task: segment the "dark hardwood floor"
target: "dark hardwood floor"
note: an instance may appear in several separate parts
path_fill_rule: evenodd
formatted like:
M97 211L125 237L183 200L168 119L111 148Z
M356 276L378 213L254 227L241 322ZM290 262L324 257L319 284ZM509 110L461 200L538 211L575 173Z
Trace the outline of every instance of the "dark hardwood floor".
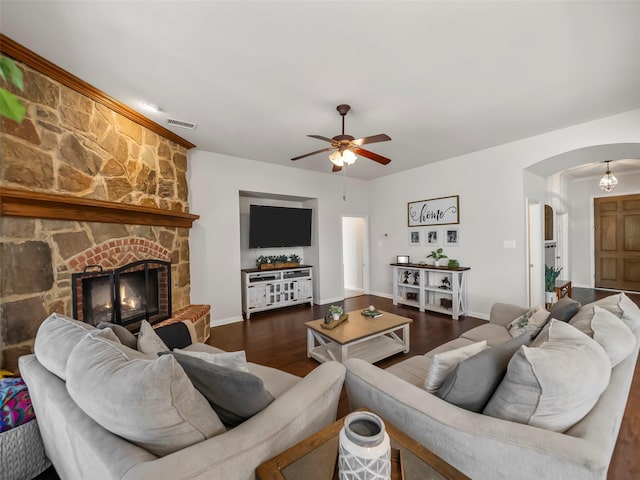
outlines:
M209 344L229 351L245 350L249 361L277 368L299 376L304 376L316 367L319 363L306 357L306 331L304 322L323 317L328 309L328 305L296 306L255 314L247 321L213 328ZM457 321L440 314L421 312L414 308L402 306L393 306L391 299L365 295L344 300L345 310L358 310L372 304L381 309L411 318L413 322L410 327L410 353L406 355L400 354L377 363L382 369L411 355L422 354L439 345L459 336L463 332L485 322L474 317L463 317ZM628 480L640 478L640 458L637 454L640 447L640 366L637 366L624 418L608 475L608 480ZM589 289L573 288L573 298L584 304L614 293ZM348 403L343 390L337 416L342 417L348 413ZM640 306L640 295L628 295Z

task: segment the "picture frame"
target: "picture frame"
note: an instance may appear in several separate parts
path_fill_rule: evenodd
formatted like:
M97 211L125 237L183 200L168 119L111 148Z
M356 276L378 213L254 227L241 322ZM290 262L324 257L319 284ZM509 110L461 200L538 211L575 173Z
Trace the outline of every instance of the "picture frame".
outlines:
M459 208L459 195L442 197L411 202L408 203L408 227L443 225L451 225L460 223Z
M408 255L397 255L397 259L396 263L401 264L406 264L410 263L410 256Z
M459 227L446 227L444 235L444 246L455 247L459 246L460 236Z
M412 246L420 246L422 243L422 231L419 229L410 229L408 235L409 245Z
M441 232L440 228L428 228L425 232L425 242L426 246L433 247L441 245Z

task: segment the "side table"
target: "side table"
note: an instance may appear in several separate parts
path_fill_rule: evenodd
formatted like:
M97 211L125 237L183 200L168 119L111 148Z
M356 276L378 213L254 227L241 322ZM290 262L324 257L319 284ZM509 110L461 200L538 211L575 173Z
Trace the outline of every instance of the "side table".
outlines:
M334 478L334 471L338 456L339 434L345 419L341 419L262 464L256 470L257 480L330 480ZM469 478L425 447L403 433L391 424L383 419L386 429L391 441L391 447L400 450L402 464L406 480L441 479L464 480Z
M561 280L559 279L555 281L555 292L557 296L558 300L566 296L567 297L571 298L572 288L570 280Z

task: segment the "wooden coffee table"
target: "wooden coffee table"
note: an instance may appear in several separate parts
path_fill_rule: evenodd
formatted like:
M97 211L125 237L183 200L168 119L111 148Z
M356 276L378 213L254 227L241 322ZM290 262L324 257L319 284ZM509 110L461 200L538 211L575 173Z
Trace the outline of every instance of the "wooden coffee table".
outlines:
M256 470L258 480L333 480L338 455L339 433L345 419L340 419L331 425L260 465ZM469 478L426 448L398 430L388 422L383 420L391 442L391 448L400 450L400 458L405 480L437 480L441 479L464 480Z
M331 360L343 362L349 358L360 358L372 363L401 352L408 353L410 348L409 325L413 321L408 318L382 311L383 317L371 318L363 316L360 310L348 312L349 319L331 330L322 328L323 318L304 323L307 327L307 356L315 359L322 363Z

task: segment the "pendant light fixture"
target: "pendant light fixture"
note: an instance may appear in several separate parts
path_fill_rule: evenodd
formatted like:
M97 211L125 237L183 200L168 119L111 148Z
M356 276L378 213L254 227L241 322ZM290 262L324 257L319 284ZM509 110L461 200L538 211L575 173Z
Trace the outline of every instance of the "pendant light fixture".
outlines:
M617 179L611 172L609 166L609 161L606 161L606 171L599 183L600 188L606 192L611 192L615 188L618 183Z

